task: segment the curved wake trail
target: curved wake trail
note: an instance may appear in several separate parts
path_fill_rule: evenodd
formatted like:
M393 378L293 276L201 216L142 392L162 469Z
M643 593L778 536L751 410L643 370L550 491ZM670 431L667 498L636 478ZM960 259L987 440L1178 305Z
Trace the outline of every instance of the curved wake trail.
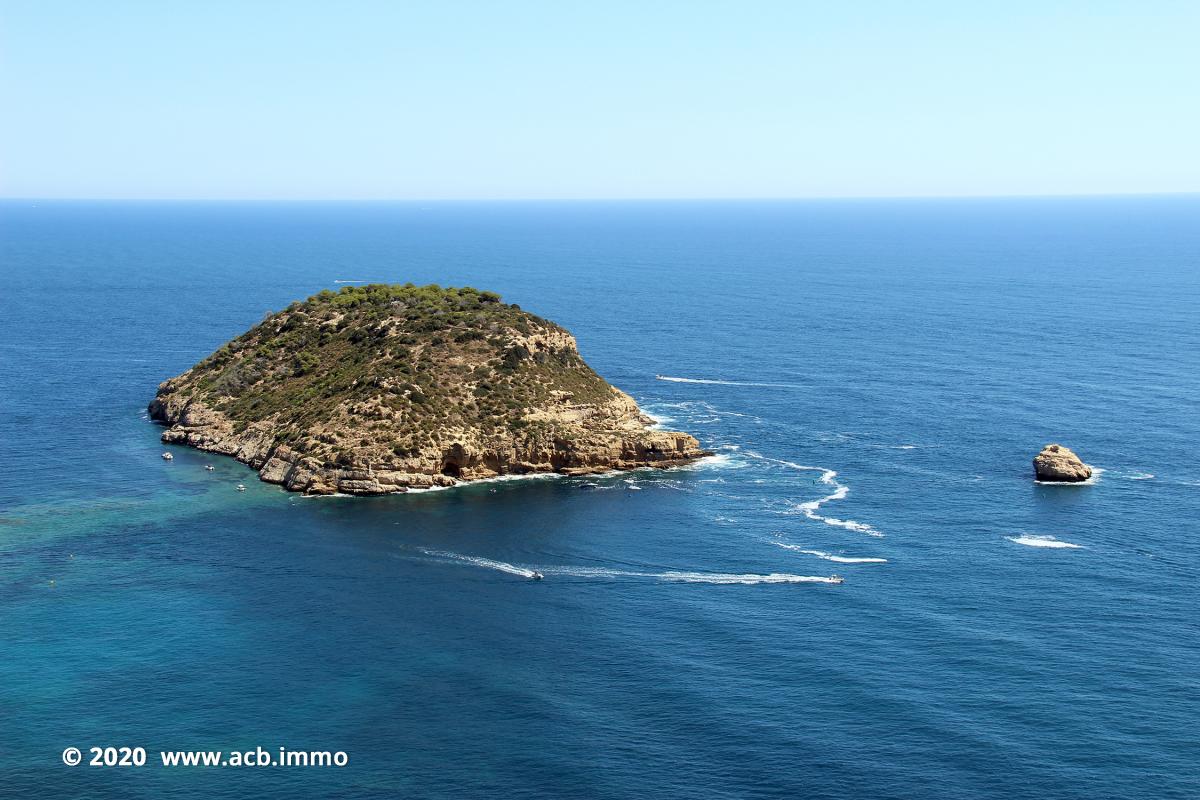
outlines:
M487 569L490 569L527 578L533 578L535 574L534 570L508 563L485 558L460 554L447 551L439 551L417 548L421 552L429 556L451 562L455 562Z
M802 465L793 462L767 457L752 451L745 451L749 456L773 463L779 464L798 471L821 471L820 482L831 487L832 492L819 499L793 505L796 510L802 513L809 519L875 537L884 537L883 533L869 524L847 519L841 519L820 514L819 510L824 504L844 499L849 493L849 487L837 481L837 471L822 467Z

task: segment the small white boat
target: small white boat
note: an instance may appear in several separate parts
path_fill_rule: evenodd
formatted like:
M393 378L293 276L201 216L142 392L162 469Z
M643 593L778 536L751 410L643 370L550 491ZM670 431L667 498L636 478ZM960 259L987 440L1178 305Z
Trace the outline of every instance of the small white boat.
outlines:
M529 577L532 580L540 580L544 579L544 575L537 571L532 571Z
M830 576L829 582L835 584L844 584L844 578L835 574Z
M245 492L246 491L246 487L242 484L238 484L237 487L237 491L241 492Z
M173 455L169 452L164 452L161 457L165 460L169 461L173 459Z
M215 468L211 465L205 465L205 467L204 467L206 471L214 471Z

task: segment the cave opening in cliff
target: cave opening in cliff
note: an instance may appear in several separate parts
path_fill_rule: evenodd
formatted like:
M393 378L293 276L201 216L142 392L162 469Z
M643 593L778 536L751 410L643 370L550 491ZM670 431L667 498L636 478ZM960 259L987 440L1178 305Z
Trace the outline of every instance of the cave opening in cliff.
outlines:
M455 478L461 478L461 469L459 465L452 461L446 461L443 466L441 472L444 475Z

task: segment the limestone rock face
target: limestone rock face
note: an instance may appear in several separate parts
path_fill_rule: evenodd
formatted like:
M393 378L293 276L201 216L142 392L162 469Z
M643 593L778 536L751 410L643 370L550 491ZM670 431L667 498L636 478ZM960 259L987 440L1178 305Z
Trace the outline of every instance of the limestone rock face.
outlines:
M345 287L340 293L324 292L265 319L180 376L163 382L149 408L150 417L169 426L161 439L233 457L259 471L261 480L310 494L383 494L505 475L550 472L572 475L684 464L709 454L687 433L654 430L631 397L608 384L580 358L574 338L563 328L509 305L492 293L410 285Z
M1059 444L1048 444L1033 460L1036 480L1051 482L1082 482L1092 477L1092 469L1081 460L1073 451Z

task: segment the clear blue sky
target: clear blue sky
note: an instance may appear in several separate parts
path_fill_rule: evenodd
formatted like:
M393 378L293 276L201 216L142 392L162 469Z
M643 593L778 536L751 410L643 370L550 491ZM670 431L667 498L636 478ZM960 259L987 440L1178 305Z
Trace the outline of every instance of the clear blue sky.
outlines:
M965 195L1200 191L1200 2L909 1L671 2L605 0L546 2L194 0L0 0L0 195L13 197L164 198L638 198Z

